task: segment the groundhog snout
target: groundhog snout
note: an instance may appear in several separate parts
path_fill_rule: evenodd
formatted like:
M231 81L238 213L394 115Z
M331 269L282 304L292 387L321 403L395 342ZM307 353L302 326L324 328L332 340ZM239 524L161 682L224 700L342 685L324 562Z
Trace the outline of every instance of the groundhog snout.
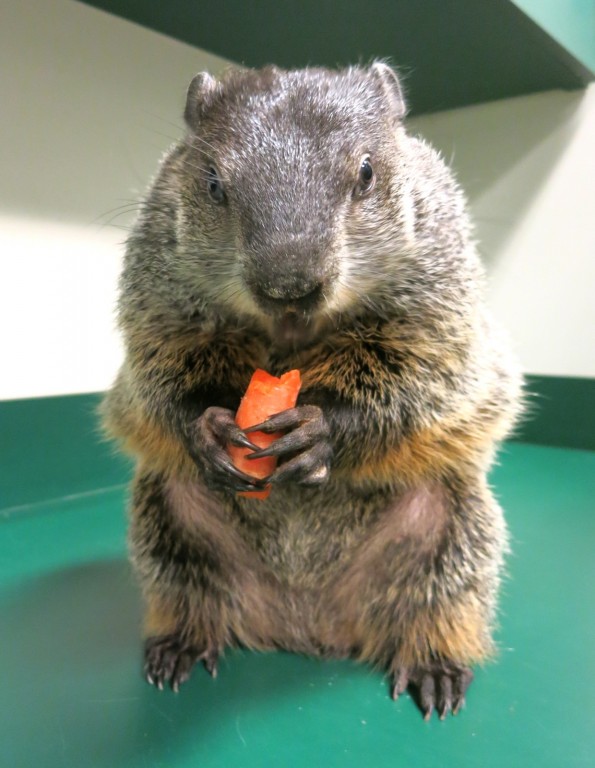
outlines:
M245 268L245 279L257 303L264 312L273 314L294 310L311 313L315 312L322 304L332 282L332 276L329 261L325 256L325 250L309 242L293 240L291 242L261 245L258 249L250 249Z

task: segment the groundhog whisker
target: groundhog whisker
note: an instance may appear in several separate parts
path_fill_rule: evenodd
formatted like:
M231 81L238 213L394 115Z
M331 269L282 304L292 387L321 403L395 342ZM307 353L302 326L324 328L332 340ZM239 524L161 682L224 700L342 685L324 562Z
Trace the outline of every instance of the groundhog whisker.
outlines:
M101 228L112 226L119 226L117 225L113 225L113 221L120 217L125 215L138 214L143 210L142 206L140 207L132 207L125 210L122 210L112 216L108 220L100 222L96 220L99 224ZM103 217L106 214L102 214ZM124 228L128 229L127 227Z
M160 115L143 108L141 108L140 111L152 118L156 119L173 127L177 129L180 133L179 137L173 140L179 141L180 137L183 133L185 129L182 125Z
M171 142L171 146L175 145L180 140L179 137L175 137L158 130L154 128L151 128L151 133L162 137L166 139Z
M144 206L144 202L141 200L133 200L122 203L124 204L115 207L104 212L98 216L92 221L96 222L103 217L111 214L115 212L123 211L126 212L130 209L135 210L141 210Z
M198 143L202 144L206 146L211 150L213 151L217 151L215 146L211 143L207 141L204 137L200 137L195 134L193 136L193 140Z
M186 158L185 163L188 167L197 171L198 171L201 176L206 179L209 178L208 170L206 165L202 165L194 162L188 158ZM210 157L205 154L205 157Z

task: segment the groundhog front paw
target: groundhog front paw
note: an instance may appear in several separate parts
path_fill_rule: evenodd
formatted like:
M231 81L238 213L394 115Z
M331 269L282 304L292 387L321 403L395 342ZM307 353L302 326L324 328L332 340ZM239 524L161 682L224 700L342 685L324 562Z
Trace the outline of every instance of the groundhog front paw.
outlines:
M455 716L464 705L466 692L473 679L473 673L471 669L453 664L437 663L426 667L417 667L410 669L403 667L399 667L392 673L391 694L395 700L410 686L426 721L430 719L435 708L442 721L450 711Z
M217 407L209 407L191 427L187 439L189 453L201 470L206 483L210 488L235 492L262 490L266 481L245 474L234 465L227 450L229 444L254 450L259 449L236 424L234 413L230 410Z
M265 421L246 430L247 435L257 430L270 434L281 431L288 432L276 440L268 447L248 455L247 458L252 459L273 456L283 461L266 482L281 483L291 482L309 486L316 486L325 483L329 476L332 453L332 448L329 438L330 432L328 424L321 409L313 405L305 405L289 409L273 416Z
M202 661L206 669L212 677L216 677L217 671L218 652L215 648L202 649L186 642L177 634L161 636L148 638L145 643L144 656L144 678L151 684L163 691L164 684L169 683L172 690L177 693L180 686L189 679L192 668L197 661Z

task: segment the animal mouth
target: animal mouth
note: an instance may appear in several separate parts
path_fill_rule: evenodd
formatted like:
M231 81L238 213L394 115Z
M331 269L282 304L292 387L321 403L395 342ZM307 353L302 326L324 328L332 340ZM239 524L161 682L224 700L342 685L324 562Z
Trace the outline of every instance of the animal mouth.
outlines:
M323 310L326 305L329 280L324 278L283 280L279 278L273 282L249 282L249 287L274 346L285 351L297 350L309 346L318 339L325 325L326 314Z
M279 347L285 349L299 349L308 345L314 341L318 334L318 324L313 319L311 315L295 312L297 311L289 309L284 312L276 316L273 320L271 333L274 344Z
M279 284L253 287L253 295L264 316L274 345L282 349L287 350L303 348L313 342L317 336L324 299L324 281L319 282L297 283L283 286Z

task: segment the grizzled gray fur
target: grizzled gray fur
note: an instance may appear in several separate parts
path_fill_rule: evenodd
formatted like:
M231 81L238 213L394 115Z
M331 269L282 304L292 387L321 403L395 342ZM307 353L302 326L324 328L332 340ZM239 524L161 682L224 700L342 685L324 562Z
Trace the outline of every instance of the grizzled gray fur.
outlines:
M149 682L177 690L199 659L213 675L224 647L279 648L332 657L354 657L388 671L394 698L412 685L424 714L456 712L463 704L473 665L494 655L492 634L501 567L507 539L503 516L485 480L496 446L508 434L520 410L520 377L505 343L484 307L482 274L462 192L438 154L404 128L405 105L397 75L383 63L337 71L231 70L218 80L203 72L190 83L185 112L187 135L165 156L128 242L120 290L120 321L127 357L103 408L106 427L137 460L131 513L130 548L146 601L144 674ZM266 453L279 459L268 500L254 500L237 495L265 484L233 467L227 446L252 447L250 433L235 426L234 413L256 367L277 374L298 367L304 381L297 407L271 417L260 429L283 434Z

